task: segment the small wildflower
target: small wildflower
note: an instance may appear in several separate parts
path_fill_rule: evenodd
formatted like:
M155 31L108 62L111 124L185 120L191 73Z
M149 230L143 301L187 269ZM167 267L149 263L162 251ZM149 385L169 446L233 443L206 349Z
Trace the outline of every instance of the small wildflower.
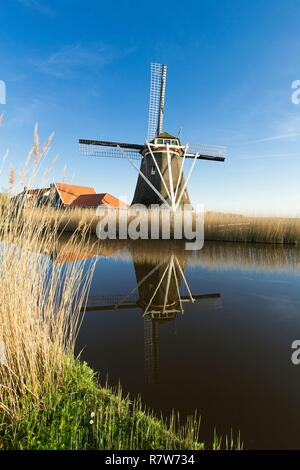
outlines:
M91 425L94 424L94 420L90 420L90 422L89 422Z
M95 412L91 412L90 417L93 418L95 417Z

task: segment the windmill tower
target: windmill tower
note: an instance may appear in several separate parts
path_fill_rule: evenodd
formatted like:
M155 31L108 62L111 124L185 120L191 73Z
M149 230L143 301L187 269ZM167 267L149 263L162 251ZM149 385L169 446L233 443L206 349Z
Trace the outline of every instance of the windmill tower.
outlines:
M79 139L82 155L86 156L126 158L139 174L134 194L132 204L142 204L146 206L153 204L162 204L175 211L184 204L190 204L187 186L197 160L204 160L224 162L226 151L225 147L206 145L191 146L182 144L179 138L163 131L163 124L166 82L166 65L151 63L151 72L150 97L148 125L148 136L144 144L134 144L109 141ZM185 180L183 172L185 162L188 158L194 160ZM140 161L140 167L136 165L135 160Z

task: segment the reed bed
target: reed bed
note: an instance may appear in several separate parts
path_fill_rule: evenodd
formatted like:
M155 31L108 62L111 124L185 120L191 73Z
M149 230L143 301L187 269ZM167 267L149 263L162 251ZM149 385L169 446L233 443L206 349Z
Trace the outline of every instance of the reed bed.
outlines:
M38 212L31 209L17 210L12 198L6 197L1 200L0 289L0 447L4 449L203 449L205 444L199 441L199 419L195 416L182 426L174 415L168 420L156 417L137 400L131 401L129 397L123 397L121 392L99 384L98 379L90 368L74 356L74 346L80 322L80 312L84 308L93 270L93 262L86 273L84 269L84 258L79 254L86 249L86 240L90 232L90 221L78 216L78 221L64 247L67 252L78 253L70 264L52 263L48 255L59 242L63 227L74 222L71 212L55 211L48 206ZM33 148L20 172L21 184L31 185L38 173L40 160L47 155L52 139L51 135L40 151L37 128L35 128ZM9 179L11 193L16 183L16 170L11 168ZM241 448L240 439L226 441L225 448ZM215 437L209 447L218 449L221 441Z
M210 212L204 213L204 237L206 241L219 241L249 243L279 244L286 245L296 245L300 243L300 218L266 217L256 217L237 214ZM117 220L116 233L116 238L118 238L119 225L118 225L120 210L124 215L124 209L105 208L96 210L94 209L87 209L75 208L60 211L58 227L56 224L58 211L55 209L48 209L47 214L52 225L57 227L60 231L72 233L77 230L81 226L88 226L91 233L95 234L97 225L109 213L114 214ZM150 223L151 219L161 218L164 211L157 209L147 210L146 208L141 214L141 220L150 227ZM132 209L128 209L127 214L128 226L136 216L136 212ZM43 209L39 208L35 208L32 215L35 219L40 220ZM174 219L171 213L170 218L170 238L172 239L174 235ZM195 224L196 214L193 212L193 230L195 230ZM32 211L29 207L26 211ZM160 231L162 225L160 221Z
M288 244L298 244L300 241L300 218L268 217L253 217L236 214L232 214L208 212L205 215L205 240L253 243Z

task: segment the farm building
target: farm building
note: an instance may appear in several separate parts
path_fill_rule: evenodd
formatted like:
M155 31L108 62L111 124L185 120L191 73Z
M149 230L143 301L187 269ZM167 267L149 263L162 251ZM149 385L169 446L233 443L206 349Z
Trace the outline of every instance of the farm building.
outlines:
M128 205L122 201L108 193L97 194L93 187L81 186L58 182L52 184L47 188L32 189L24 188L23 192L19 194L15 197L17 202L22 200L22 204L28 202L37 206L50 205L56 208L96 208L99 206L104 206L120 208L128 208Z

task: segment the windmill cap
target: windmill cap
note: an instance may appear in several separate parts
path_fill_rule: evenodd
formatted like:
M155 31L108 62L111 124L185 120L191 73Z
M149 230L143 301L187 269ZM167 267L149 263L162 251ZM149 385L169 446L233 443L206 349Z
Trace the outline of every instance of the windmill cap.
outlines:
M151 143L154 143L154 140L158 138L163 139L173 140L177 140L179 143L180 145L180 140L178 136L175 136L170 134L166 132L160 132L159 134L154 137L151 141Z
M162 132L158 134L155 138L159 138L172 139L177 139L178 141L178 137L170 134L166 132Z

